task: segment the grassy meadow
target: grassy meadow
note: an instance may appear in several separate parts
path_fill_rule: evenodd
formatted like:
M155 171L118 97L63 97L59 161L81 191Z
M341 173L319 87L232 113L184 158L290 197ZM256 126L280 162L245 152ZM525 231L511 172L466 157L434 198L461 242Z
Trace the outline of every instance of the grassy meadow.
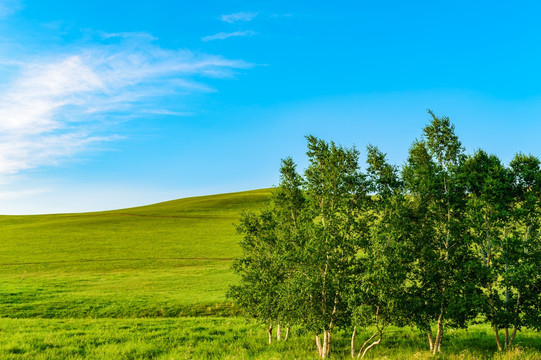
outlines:
M257 190L248 192L182 199L143 207L96 213L20 216L0 216L0 316L22 318L29 317L52 318L109 317L138 317L229 314L230 310L226 303L225 294L229 284L236 280L230 270L231 260L239 255L238 236L233 225L241 211L262 206L268 198L269 190Z
M215 317L116 319L0 319L0 358L5 359L200 359L317 359L315 348L310 334L304 334L293 331L291 341L267 344L266 329L254 322L238 318ZM495 354L489 327L476 325L467 331L450 331L447 335L444 354L432 357L425 346L424 338L417 332L410 329L391 329L386 340L367 355L367 359L448 359L456 360L479 359L518 359L537 360L541 355L538 334L527 331L522 334L517 347L507 353ZM349 334L337 332L331 357L341 359L349 358ZM359 334L357 349L368 334L368 330Z
M253 359L316 359L316 353L311 334L300 333L294 328L290 341L267 345L266 327L241 317L224 296L228 286L236 280L230 269L232 259L239 255L238 237L233 226L241 211L262 207L271 192L265 189L238 193L182 199L143 207L95 213L0 217L0 359ZM443 359L541 359L541 339L537 332L523 331L517 337L517 347L505 354L496 354L492 335L487 325L475 325L467 331L449 331L445 338ZM425 340L415 329L392 329L381 345L370 354L371 359L430 359ZM349 334L337 332L332 357L349 358ZM357 337L359 344L368 335L368 330Z

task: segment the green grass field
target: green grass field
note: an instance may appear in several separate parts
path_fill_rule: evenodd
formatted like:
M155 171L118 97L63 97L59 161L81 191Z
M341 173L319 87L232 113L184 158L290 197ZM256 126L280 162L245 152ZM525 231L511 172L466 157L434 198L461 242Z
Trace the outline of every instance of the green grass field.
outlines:
M267 345L265 327L236 316L238 311L226 300L225 293L229 285L237 280L230 270L232 259L239 255L238 237L233 226L242 210L254 209L265 205L271 190L265 189L238 193L183 199L137 208L95 213L28 216L0 216L0 359L254 359L315 359L316 351L310 334L299 333L294 329L290 341ZM494 342L489 327L477 324L468 331L449 331L441 359L541 359L541 338L538 333L523 331L517 338L517 347L507 354L495 354ZM405 328L394 330L369 357L373 359L430 359L425 340L417 331ZM335 334L333 358L349 358L349 333Z
M203 359L317 359L315 348L310 334L298 334L294 329L290 340L268 345L264 327L240 318L224 318L202 317L173 319L158 318L146 319L0 319L0 358L5 359ZM444 354L435 357L431 357L420 334L409 329L392 329L383 343L366 357L370 359L450 359L456 360L477 359L512 359L535 360L541 357L538 334L527 331L521 335L518 346L507 353L495 354L490 331L486 326L474 326L468 331L450 331L447 335ZM333 347L333 358L349 359L349 334L338 332ZM368 335L366 331L360 333L357 348Z
M231 260L239 255L238 238L233 225L241 211L262 206L268 198L270 190L257 190L248 192L182 199L143 207L107 212L29 216L0 216L0 313L2 317L78 318L83 317L131 317L227 314L230 310L225 302L225 291L235 279L230 270Z

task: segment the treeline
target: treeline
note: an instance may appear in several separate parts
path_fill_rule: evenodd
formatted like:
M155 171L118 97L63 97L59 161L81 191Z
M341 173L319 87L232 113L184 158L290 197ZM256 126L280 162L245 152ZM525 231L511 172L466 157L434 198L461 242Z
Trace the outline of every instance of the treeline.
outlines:
M239 284L231 287L229 294L249 315L269 325L269 343L275 326L278 339L289 336L290 325L314 333L318 353L321 358L330 356L333 331L338 327L352 329L351 356L362 358L372 348L381 343L388 325L416 327L425 334L431 354L441 352L446 328L467 328L472 321L489 323L494 332L495 346L500 350L509 349L521 327L541 329L541 241L540 237L541 207L541 171L539 158L518 153L507 167L497 157L480 150L467 156L448 117L438 117L429 111L432 120L423 130L422 138L412 143L406 163L400 168L388 163L386 155L374 146L367 146L367 165L363 173L359 165L359 152L354 148L347 148L311 136L307 136L309 164L301 175L291 157L282 161L280 185L274 189L270 205L261 211L242 214L238 227L243 255L232 266L240 277ZM359 349L355 347L357 328L372 327L375 331Z

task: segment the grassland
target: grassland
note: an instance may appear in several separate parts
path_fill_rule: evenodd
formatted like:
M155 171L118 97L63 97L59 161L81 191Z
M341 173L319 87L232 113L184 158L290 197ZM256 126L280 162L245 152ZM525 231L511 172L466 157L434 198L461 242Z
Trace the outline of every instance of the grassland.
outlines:
M248 192L182 199L143 207L95 213L0 217L0 316L21 318L30 317L55 318L107 317L134 317L230 314L231 310L226 303L225 290L235 279L230 270L231 259L239 255L238 238L233 225L241 211L262 206L268 198L269 190L257 190Z
M96 213L25 216L0 216L0 359L253 359L316 359L312 335L300 333L294 328L290 341L267 345L265 327L236 316L237 310L228 303L225 294L229 284L237 280L230 270L231 260L239 255L238 238L233 225L242 210L254 209L264 205L270 194L269 189L230 194L182 199L143 207ZM443 359L541 359L541 341L538 333L524 331L519 334L516 348L505 354L496 354L492 336L487 326L477 325L466 331L450 331L446 336ZM395 328L369 358L378 359L430 359L425 339L415 330ZM333 358L349 358L349 333L335 334Z
M0 358L5 359L210 359L317 359L311 335L294 332L290 341L267 345L265 328L239 318L218 318L207 317L171 319L158 318L146 319L0 319ZM387 339L369 355L368 359L451 359L455 360L478 359L514 359L535 360L541 357L538 335L531 332L522 333L519 346L504 354L495 354L489 328L483 326L474 326L468 331L452 331L447 334L444 354L432 358L418 332L407 329L392 329ZM337 333L332 358L349 359L349 334ZM367 337L369 332L362 332L359 339Z

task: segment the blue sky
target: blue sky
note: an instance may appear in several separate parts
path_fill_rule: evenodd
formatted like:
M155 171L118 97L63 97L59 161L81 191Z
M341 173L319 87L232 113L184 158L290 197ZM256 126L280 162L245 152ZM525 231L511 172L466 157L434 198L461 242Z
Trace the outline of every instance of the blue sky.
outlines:
M519 151L541 156L541 70L540 3L532 1L411 1L248 1L62 1L0 0L0 214L21 214L102 210L147 204L181 197L262 188L277 184L280 159L291 155L302 169L306 165L304 136L310 134L360 149L362 158L366 144L378 145L399 166L406 159L408 148L429 119L426 108L451 118L464 145L470 152L480 147L508 161Z

